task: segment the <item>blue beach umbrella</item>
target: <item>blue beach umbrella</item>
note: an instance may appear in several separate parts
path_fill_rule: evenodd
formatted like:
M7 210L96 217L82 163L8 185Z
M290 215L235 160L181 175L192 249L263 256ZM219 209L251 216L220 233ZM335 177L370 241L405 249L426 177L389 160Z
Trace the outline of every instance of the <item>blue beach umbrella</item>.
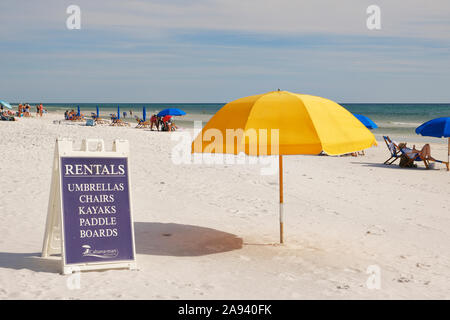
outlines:
M369 118L365 116L358 114L353 114L355 117L369 129L374 129L378 128L377 124L374 122Z
M120 119L120 107L118 104L117 111L117 119Z
M0 100L0 104L9 109L12 109L11 105L7 102L2 100Z
M96 117L99 118L99 108L97 104L96 109Z
M80 111L80 107L78 104L77 109L77 116L80 116L81 115Z
M147 120L146 119L146 108L147 107L143 106L143 121Z
M424 136L428 136L440 138L448 138L448 160L450 160L450 117L442 117L434 119L428 121L416 128L415 133Z
M185 113L183 110L175 108L169 108L161 111L156 115L159 117L163 117L167 115L175 116L179 116L186 115L186 111Z

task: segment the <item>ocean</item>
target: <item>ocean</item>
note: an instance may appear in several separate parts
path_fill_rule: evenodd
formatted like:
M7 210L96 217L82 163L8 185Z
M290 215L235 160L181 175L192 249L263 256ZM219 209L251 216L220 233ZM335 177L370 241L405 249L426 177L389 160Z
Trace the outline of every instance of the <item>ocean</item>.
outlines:
M441 117L450 116L450 104L423 103L417 104L395 103L390 104L386 103L381 104L375 103L339 103L348 110L353 113L361 114L370 118L378 125L377 129L371 130L379 139L383 135L388 135L396 138L397 140L403 137L411 139L413 136L415 141L426 141L447 143L446 139L441 139L419 136L415 134L415 128L424 122L436 118ZM96 106L99 107L101 115L106 116L116 112L119 105L121 113L127 111L127 117L131 122L130 111L131 109L134 116L142 116L142 109L145 105L147 112L147 116L170 107L178 108L184 110L188 115L178 118L177 121L181 126L192 127L194 120L200 120L206 122L226 103L118 103L43 103L45 108L50 112L62 112L80 107L82 113L88 115L96 110ZM36 103L28 103L33 106Z

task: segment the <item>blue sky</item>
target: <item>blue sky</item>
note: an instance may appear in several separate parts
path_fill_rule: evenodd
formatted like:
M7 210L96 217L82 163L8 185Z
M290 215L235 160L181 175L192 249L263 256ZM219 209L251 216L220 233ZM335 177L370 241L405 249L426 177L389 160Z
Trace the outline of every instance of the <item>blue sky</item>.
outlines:
M425 1L421 0L402 1L328 0L305 1L269 0L127 1L3 0L0 4L0 66L2 74L0 81L0 98L11 101L80 102L225 102L244 96L280 89L326 97L341 102L450 102L450 2L446 0ZM372 3L381 7L382 30L371 31L366 28L366 9ZM66 25L66 9L71 3L81 7L81 30L67 30Z

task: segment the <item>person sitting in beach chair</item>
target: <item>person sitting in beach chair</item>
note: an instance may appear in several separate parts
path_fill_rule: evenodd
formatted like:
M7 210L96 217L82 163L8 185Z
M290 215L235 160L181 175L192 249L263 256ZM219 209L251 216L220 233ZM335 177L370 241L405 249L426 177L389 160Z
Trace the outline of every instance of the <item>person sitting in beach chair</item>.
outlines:
M407 147L407 143L401 143L397 146L402 154L400 157L400 162L399 167L418 167L414 163L414 161L423 161L426 168L429 169L430 167L430 161L441 163L445 164L448 172L449 168L449 163L444 161L437 160L431 156L431 148L429 144L425 144L420 150L416 149L414 144L412 149Z
M421 150L416 149L414 144L412 149L408 148L406 143L397 143L386 136L383 136L385 141L391 154L390 158L383 163L391 165L395 160L400 159L400 163L399 166L404 167L416 167L413 161L423 161L427 169L429 169L429 162L431 161L445 164L448 172L449 170L449 162L442 161L436 159L431 156L431 148L429 144L424 145Z
M178 128L172 120L173 119L169 119L167 122L167 127L168 131L176 131Z
M111 114L111 126L127 126L131 125L129 123L124 121L117 116L115 115L117 114Z
M116 115L117 114L110 114L111 121L111 125L114 126L114 125L118 125L117 123L119 119Z
M162 124L161 131L172 131L172 124L171 120L172 116L168 115L167 115L162 118Z
M141 119L137 116L135 116L135 118L138 124L137 123L136 128L145 128L149 126L150 126L150 121L148 120L145 121Z
M74 121L85 121L84 115L83 114L79 114L72 109L68 114L66 118L67 120Z
M429 169L429 161L437 161L431 155L431 149L429 144L425 144L421 150L417 150L414 144L412 149L407 147L407 143L401 143L397 146L402 154L399 166L402 167L414 167L414 161L423 161L426 168Z
M94 120L96 123L97 124L105 124L109 123L108 120L104 119L103 119L99 116L97 116L97 114L93 112L91 112L91 116Z
M407 147L405 143L399 143L398 147L401 153L399 167L418 167L414 163L414 161L423 161L426 168L429 169L429 160L435 160L431 156L430 151L430 147L427 143L420 151L416 149L414 144L413 149Z
M16 120L14 116L9 113L9 112L1 110L3 111L0 114L0 120L5 121L14 121Z

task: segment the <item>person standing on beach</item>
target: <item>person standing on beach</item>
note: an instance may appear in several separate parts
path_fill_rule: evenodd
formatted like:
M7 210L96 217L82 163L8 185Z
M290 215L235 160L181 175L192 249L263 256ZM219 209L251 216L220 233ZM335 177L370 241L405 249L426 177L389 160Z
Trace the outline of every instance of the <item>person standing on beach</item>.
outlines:
M159 132L159 128L158 119L156 115L157 114L153 114L151 117L150 121L151 123L151 131L153 131L153 127L154 125Z
M43 107L42 102L39 106L39 113L40 117L42 117L43 111Z
M130 117L132 117L133 114L131 108L129 112L130 113Z

